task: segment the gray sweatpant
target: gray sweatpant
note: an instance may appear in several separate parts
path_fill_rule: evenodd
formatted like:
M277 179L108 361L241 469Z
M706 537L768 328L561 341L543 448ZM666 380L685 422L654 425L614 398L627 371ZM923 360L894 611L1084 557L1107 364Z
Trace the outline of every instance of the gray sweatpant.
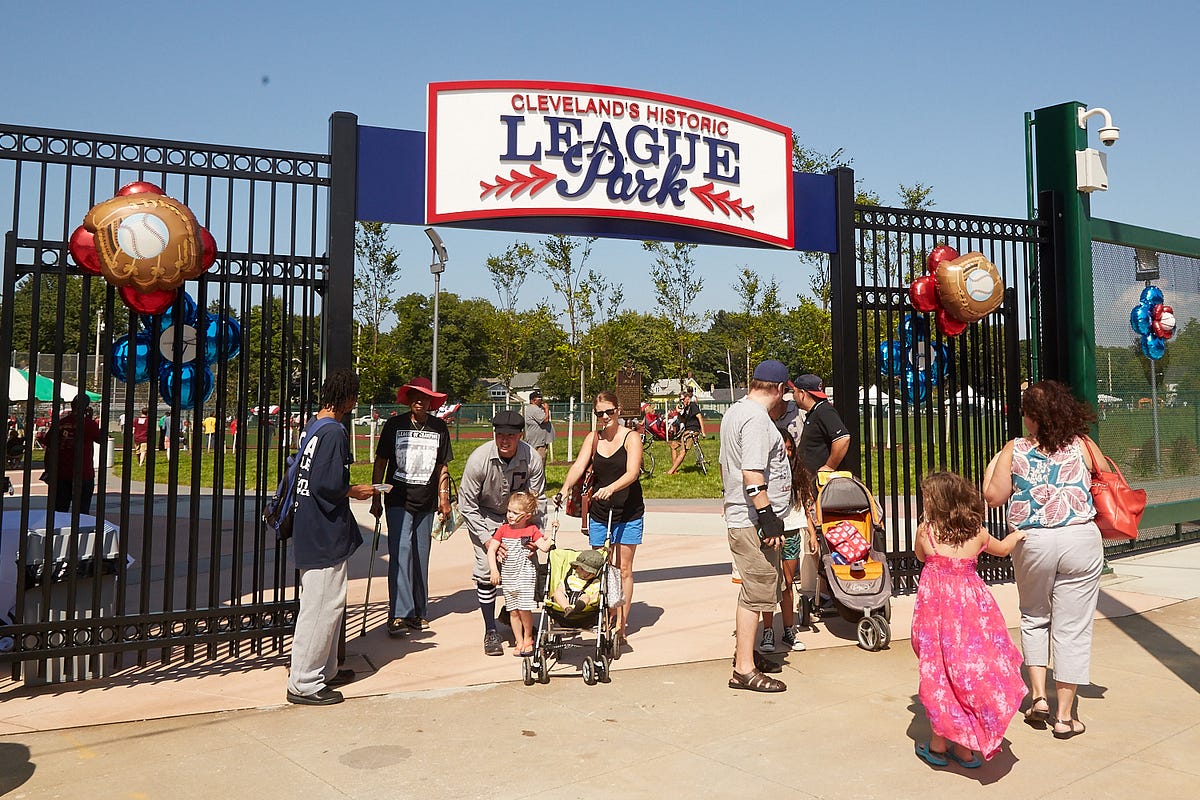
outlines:
M1035 528L1027 529L1027 538L1014 549L1012 556L1019 595L1021 617L1021 640L1025 663L1029 666L1049 666L1052 656L1055 681L1079 685L1090 683L1090 660L1093 626L1103 563L1103 546L1100 531L1093 522L1048 529Z
M300 574L300 605L293 637L290 669L287 690L293 694L311 695L321 690L337 673L338 637L345 612L348 571L346 560L337 565L325 568L302 570Z

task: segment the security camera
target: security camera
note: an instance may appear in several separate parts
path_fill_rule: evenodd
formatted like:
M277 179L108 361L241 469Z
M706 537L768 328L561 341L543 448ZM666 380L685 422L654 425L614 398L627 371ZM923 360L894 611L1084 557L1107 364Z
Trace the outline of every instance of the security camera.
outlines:
M1106 146L1112 146L1119 138L1119 128L1112 126L1103 127L1098 130L1098 135L1101 142Z
M1080 107L1078 111L1078 124L1081 129L1086 130L1088 119L1094 116L1102 117L1103 126L1098 129L1098 135L1102 143L1106 146L1111 146L1119 139L1119 129L1113 125L1112 116L1107 109L1099 107L1088 109Z

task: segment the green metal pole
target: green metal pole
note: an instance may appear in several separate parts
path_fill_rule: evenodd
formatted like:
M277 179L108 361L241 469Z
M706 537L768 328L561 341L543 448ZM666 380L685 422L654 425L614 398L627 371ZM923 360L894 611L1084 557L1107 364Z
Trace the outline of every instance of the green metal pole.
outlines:
M1036 177L1039 190L1057 191L1062 199L1065 262L1057 266L1062 287L1059 340L1064 348L1064 374L1056 377L1069 384L1077 397L1095 405L1098 392L1095 359L1095 316L1092 277L1090 206L1088 195L1077 190L1075 152L1087 148L1087 131L1078 125L1078 112L1084 105L1076 101L1040 109L1034 112Z
M1039 287L1036 267L1037 249L1032 242L1026 245L1026 258L1027 270L1026 293L1028 303L1029 331L1036 332L1042 328L1039 311ZM1025 112L1024 119L1027 202L1027 219L1034 220L1038 217L1035 203L1036 187L1034 171L1034 161L1033 116L1032 112ZM1029 379L1032 383L1040 380L1041 369L1038 337L1035 332L1029 339L1029 355L1031 372Z

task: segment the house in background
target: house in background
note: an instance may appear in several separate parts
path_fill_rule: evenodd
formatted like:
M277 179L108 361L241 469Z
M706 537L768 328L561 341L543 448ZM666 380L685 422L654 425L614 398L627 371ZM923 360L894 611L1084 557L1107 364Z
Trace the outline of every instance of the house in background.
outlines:
M683 381L676 379L665 379L655 382L651 387L648 399L658 404L660 408L675 408L681 388L686 385L693 391L695 400L699 403L710 402L714 400L714 395L699 385L691 376Z
M528 403L531 390L536 388L543 372L526 372L516 373L512 378L507 389L503 381L498 378L479 378L480 382L486 382L488 400L495 403L513 402Z

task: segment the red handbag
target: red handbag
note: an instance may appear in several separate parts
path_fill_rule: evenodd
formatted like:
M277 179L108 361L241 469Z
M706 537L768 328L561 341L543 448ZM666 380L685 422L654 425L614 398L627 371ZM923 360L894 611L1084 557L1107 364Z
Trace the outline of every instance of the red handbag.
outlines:
M1137 538L1139 525L1147 503L1147 494L1145 490L1131 488L1116 464L1105 455L1104 460L1110 471L1104 471L1090 438L1083 437L1092 463L1091 474L1091 493L1096 513L1095 522L1105 539L1122 540L1133 540Z

